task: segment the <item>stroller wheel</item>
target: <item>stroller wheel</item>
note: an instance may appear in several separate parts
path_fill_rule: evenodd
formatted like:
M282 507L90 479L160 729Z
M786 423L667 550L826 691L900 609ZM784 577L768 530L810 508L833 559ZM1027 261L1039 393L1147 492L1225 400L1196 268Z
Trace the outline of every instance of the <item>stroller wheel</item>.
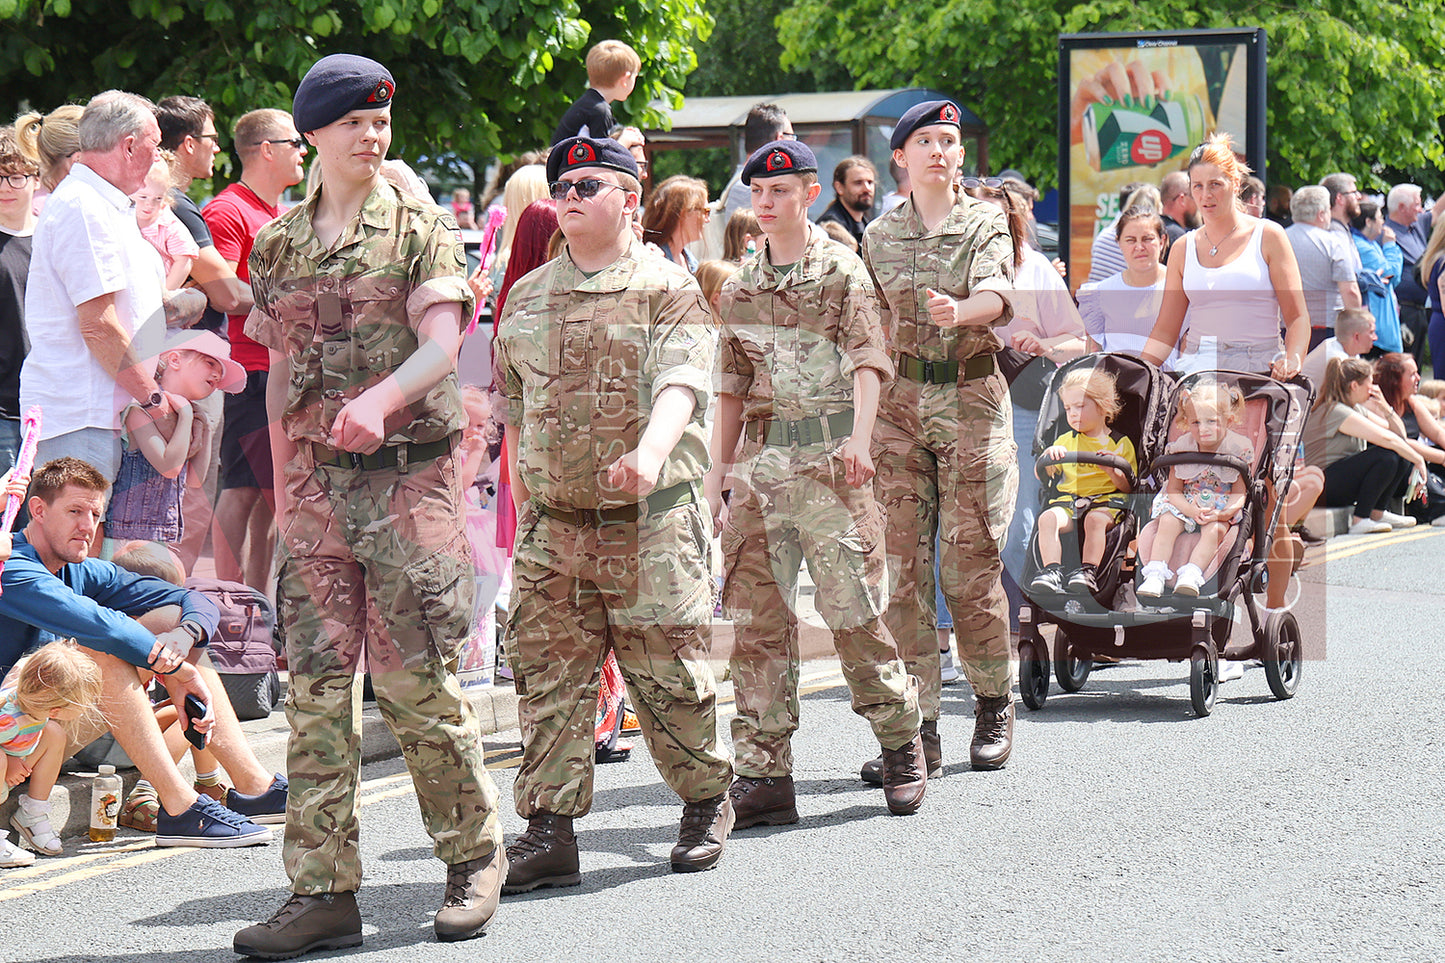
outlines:
M1217 695L1219 683L1218 672L1218 658L1213 643L1196 645L1192 650L1190 664L1190 692L1192 705L1197 715L1202 718L1210 715Z
M1271 613L1264 627L1263 664L1267 681L1271 691L1278 700L1292 699L1300 683L1303 663L1301 638L1297 621L1290 611Z
M1036 710L1042 707L1047 697L1049 684L1049 666L1046 647L1024 638L1019 644L1019 689L1022 700L1029 709Z
M1056 629L1053 664L1055 676L1061 689L1071 693L1080 691L1089 677L1093 663L1088 659L1076 657L1073 652L1067 634L1061 626Z

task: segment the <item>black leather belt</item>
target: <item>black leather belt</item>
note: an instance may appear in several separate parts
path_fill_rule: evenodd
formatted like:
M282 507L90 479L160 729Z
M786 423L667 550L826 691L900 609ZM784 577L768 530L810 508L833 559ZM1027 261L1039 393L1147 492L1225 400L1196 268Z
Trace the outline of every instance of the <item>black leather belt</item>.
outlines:
M751 421L746 425L747 438L772 446L804 445L825 442L830 443L835 439L850 435L853 428L853 412L849 410L829 415L790 421L776 419Z
M959 378L960 363L956 361L928 361L899 353L895 358L899 377L930 384L952 384L960 381L971 381L993 374L996 369L994 354L976 355L967 359L962 365L963 377Z
M612 508L584 510L557 508L535 500L534 504L539 512L550 517L575 525L599 526L609 524L635 522L644 515L656 515L678 506L693 503L696 499L693 482L683 482L653 493L639 503Z
M402 450L406 455L405 462L408 466L440 457L453 449L456 440L454 435L427 443L410 443L403 445L385 446L370 454L334 450L312 441L311 448L315 465L369 471L394 468L400 463Z

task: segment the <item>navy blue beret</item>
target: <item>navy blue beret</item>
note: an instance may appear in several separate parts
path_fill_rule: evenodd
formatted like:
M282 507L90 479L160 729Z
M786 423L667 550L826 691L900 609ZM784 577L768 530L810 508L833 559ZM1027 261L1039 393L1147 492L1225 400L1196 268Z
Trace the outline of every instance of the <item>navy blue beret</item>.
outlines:
M634 178L638 178L638 168L636 160L628 149L612 138L594 138L583 136L576 136L562 141L552 147L547 159L547 178L549 182L556 181L561 173L583 167L605 168L628 174Z
M297 130L304 133L325 127L354 110L378 109L390 105L395 89L395 83L389 71L379 63L363 56L348 54L333 54L322 58L309 69L295 92L292 113Z
M752 177L769 177L789 174L816 173L818 169L816 157L810 148L799 140L781 139L765 144L752 154L741 171L741 184L750 185Z
M890 139L890 149L895 150L902 149L909 136L921 127L939 125L950 125L956 128L960 128L961 110L954 102L946 100L938 100L920 103L906 111L899 120Z

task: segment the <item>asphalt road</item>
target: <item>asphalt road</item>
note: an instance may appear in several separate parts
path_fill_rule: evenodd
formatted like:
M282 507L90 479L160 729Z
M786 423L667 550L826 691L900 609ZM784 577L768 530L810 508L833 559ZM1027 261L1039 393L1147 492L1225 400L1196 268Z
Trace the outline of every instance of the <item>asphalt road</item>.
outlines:
M1186 665L1146 661L1098 669L1081 694L1052 696L1039 713L1020 709L1016 753L1002 773L973 773L962 763L973 717L966 686L947 689L943 733L947 770L916 817L889 817L880 794L856 780L856 766L876 751L865 723L852 715L834 663L810 663L802 729L795 740L802 821L796 827L738 832L715 871L678 877L666 868L680 810L640 748L629 762L599 767L594 813L579 823L584 885L507 899L484 940L443 946L432 941L430 915L441 899L442 878L398 761L367 767L363 807L365 946L339 955L367 961L526 960L646 961L1015 959L1074 960L1438 960L1445 956L1441 726L1445 672L1440 657L1445 531L1333 539L1328 562L1305 569L1304 612L1314 653L1296 699L1274 701L1259 668L1224 686L1212 716L1198 720L1190 710ZM129 848L88 845L77 855L0 875L0 948L8 961L229 961L233 930L269 915L283 897L280 845L234 852L155 850L143 842ZM510 808L516 732L489 739L509 835L522 827Z

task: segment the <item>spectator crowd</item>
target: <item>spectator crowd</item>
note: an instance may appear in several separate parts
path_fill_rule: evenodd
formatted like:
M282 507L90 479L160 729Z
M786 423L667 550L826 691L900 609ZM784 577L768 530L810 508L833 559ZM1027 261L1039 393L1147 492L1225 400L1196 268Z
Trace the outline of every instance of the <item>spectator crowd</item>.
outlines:
M485 928L501 893L580 883L576 821L591 809L592 715L604 660L627 682L642 736L683 808L670 867L684 873L716 865L732 829L798 820L790 735L798 727L796 580L805 559L858 709L880 745L859 771L896 816L918 811L944 764L939 687L966 679L976 698L968 761L979 771L1004 767L1013 746L1011 637L1035 521L1046 538L1044 588L1092 590L1102 528L1087 531L1086 565L1068 579L1056 568L1070 510L1040 503L1030 460L1045 370L1092 351L1128 352L1176 373L1226 369L1309 380L1317 392L1291 490L1281 493L1266 607L1283 609L1314 505L1349 508L1352 535L1445 521L1445 194L1428 206L1416 184L1367 198L1348 172L1291 190L1253 178L1226 135L1213 135L1156 184L1127 184L1072 294L1064 264L1044 254L1023 176L966 176L957 104L931 100L908 110L893 129L887 184L870 158L852 155L825 172L776 104L756 104L744 125L745 160L723 186L681 174L653 183L643 133L614 123L609 105L631 94L641 62L627 45L605 40L588 54L589 90L561 117L549 148L520 152L478 200L458 189L440 206L412 171L386 157L396 83L380 63L343 54L324 58L299 82L291 111L260 107L222 123L202 99L108 91L0 129L0 467L25 510L15 533L0 535L0 732L9 788L28 781L0 867L64 851L45 810L61 762L108 728L142 772L121 819L164 845L241 846L265 843L283 820L292 893L273 919L237 934L237 951L272 958L358 943L353 686L366 671L409 760L447 878L437 937L464 940ZM290 773L267 773L252 754L205 649L219 620L215 604L179 583L204 565L279 601L292 675ZM527 827L506 846L473 715L454 685L458 658L477 631L474 575L516 567L505 658L521 683L524 745L514 802ZM736 622L732 748L718 740L709 654L714 611ZM1064 384L1080 422L1068 443L1111 446L1112 388L1086 377ZM237 178L201 206L191 184L210 181L224 145ZM488 341L489 370L456 372L463 335ZM458 227L487 232L477 268L467 273ZM33 468L20 462L24 417L42 411ZM1141 595L1161 593L1169 545L1150 561ZM1229 397L1201 394L1190 408L1228 420ZM1177 584L1198 590L1204 574L1190 563ZM714 577L712 536L722 536L723 577ZM183 779L176 764L190 751L198 778ZM1171 532L1197 520L1169 507ZM834 200L812 212L826 176Z

